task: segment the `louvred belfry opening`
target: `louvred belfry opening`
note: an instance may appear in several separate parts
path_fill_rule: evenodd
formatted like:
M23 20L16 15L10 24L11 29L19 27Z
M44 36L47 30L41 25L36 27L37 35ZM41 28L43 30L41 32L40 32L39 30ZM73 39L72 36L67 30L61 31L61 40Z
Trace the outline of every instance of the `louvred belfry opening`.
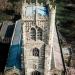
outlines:
M33 51L33 56L39 56L39 49L38 48L34 48Z

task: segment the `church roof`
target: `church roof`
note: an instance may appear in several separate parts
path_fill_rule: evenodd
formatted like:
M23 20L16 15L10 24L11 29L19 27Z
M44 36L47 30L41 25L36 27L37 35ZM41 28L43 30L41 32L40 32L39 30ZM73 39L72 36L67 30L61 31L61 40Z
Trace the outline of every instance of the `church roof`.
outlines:
M12 69L10 68L12 67L13 69L14 66L19 69L21 68L21 21L17 21L15 25L15 29L14 30L12 39L9 51L8 56L7 63L6 64L6 68Z
M54 28L54 32L53 43L53 47L52 51L53 49L52 54L54 54L54 64L55 62L54 66L55 64L55 69L60 70L64 70L62 58L62 54L59 43L58 37L55 25Z
M53 50L52 49L51 61L51 69L55 69L55 65L54 56Z
M62 61L63 57L62 59L62 52L60 47L57 33L56 28L56 26L54 24L54 30L52 34L52 30L53 28L51 28L51 36L52 36L54 37L50 37L50 40L49 49L46 51L51 50L49 52L49 56L46 57L50 59L48 60L50 63L50 70L58 70L62 71L63 70L64 71L63 59Z

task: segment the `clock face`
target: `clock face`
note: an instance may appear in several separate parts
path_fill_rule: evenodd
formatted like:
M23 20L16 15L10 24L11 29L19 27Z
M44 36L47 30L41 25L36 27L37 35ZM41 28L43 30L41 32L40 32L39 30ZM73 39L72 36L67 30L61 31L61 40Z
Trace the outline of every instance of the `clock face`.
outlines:
M47 7L39 6L35 6L31 5L33 6L28 6L26 9L26 16L31 16L35 14L35 13L40 15L43 16L48 16L48 8Z

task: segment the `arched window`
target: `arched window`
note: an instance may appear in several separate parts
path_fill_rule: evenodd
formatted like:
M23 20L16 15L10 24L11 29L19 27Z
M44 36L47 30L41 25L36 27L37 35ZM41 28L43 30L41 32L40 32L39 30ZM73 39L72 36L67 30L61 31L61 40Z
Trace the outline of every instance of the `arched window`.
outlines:
M31 75L40 75L42 74L38 71L33 71Z
M58 74L53 74L56 75Z
M39 56L39 49L35 48L33 50L33 56Z
M31 28L31 33L30 31L31 39L36 40L36 32L35 28Z
M42 40L42 30L43 29L39 28L37 30L37 39Z
M10 74L13 75L19 75L15 73L12 73L14 74Z

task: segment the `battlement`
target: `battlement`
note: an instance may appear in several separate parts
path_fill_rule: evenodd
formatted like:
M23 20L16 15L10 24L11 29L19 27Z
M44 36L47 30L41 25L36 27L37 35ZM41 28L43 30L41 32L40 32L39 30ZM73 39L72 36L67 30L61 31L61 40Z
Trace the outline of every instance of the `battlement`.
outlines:
M47 6L42 3L24 3L22 7L22 20L36 20L34 19L41 20L48 20L49 15L49 11Z
M31 3L25 3L24 1L23 5L28 6L32 5L41 6L45 6L45 4L41 3L43 2L39 3L33 3L29 2Z

